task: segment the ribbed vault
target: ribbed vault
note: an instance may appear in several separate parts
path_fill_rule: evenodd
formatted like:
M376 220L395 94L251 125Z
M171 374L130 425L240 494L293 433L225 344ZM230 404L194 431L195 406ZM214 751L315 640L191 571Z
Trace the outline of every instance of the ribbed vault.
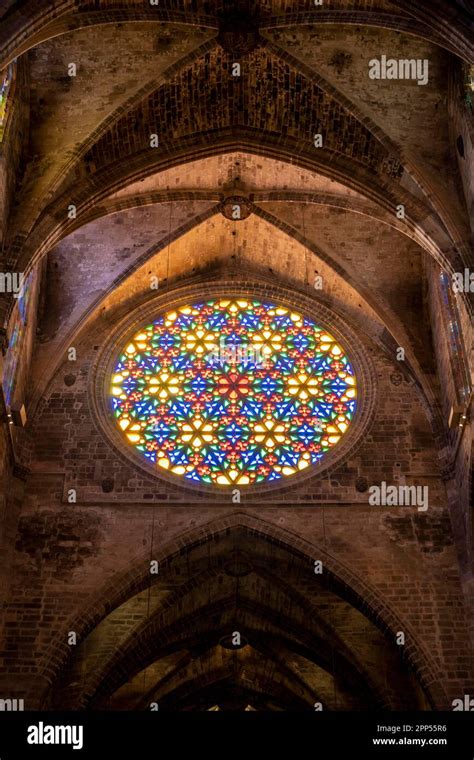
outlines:
M473 270L472 91L465 90L474 54L468 0L336 0L317 6L307 0L162 0L155 6L141 0L5 0L0 11L0 72L11 61L13 75L0 147L0 272L31 274L29 311L15 333L18 299L0 292L0 370L15 358L13 396L1 395L0 575L1 693L25 697L29 708L102 709L221 710L388 710L446 709L463 693L471 693L473 617L472 422L469 358L472 353L472 293L449 290L452 274ZM293 484L247 491L241 502L147 469L112 438L106 369L123 333L185 299L237 294L280 301L334 329L357 366L360 394L349 444ZM429 511L372 506L367 499L370 485L384 481L429 487ZM381 55L429 61L429 82L370 79L368 61ZM159 574L149 574L153 559L159 560Z
M420 654L412 641L412 666L401 656L395 642L395 632L383 621L383 612L358 601L356 588L346 586L342 577L335 576L322 551L313 549L324 564L322 574L314 573L314 559L284 543L284 532L278 540L266 534L263 523L256 529L245 518L224 531L211 527L204 541L190 537L177 554L162 559L157 576L143 574L137 586L122 589L115 580L115 603L102 594L102 605L57 675L53 700L64 708L93 707L103 709L144 708L157 701L162 709L209 709L217 692L223 706L243 693L259 695L259 707L273 702L278 709L312 709L318 701L324 709L415 709L426 705L426 697L412 668ZM128 573L137 576L139 565Z

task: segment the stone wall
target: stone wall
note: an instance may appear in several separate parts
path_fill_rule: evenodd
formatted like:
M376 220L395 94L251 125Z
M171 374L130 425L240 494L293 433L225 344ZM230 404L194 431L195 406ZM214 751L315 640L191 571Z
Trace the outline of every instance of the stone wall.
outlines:
M216 521L242 514L261 522L264 531L279 529L304 542L316 559L322 551L380 598L406 632L415 652L424 652L432 670L431 685L436 685L438 706L448 707L451 700L468 690L471 666L464 599L450 525L447 493L442 479L434 437L414 385L398 377L391 362L367 341L363 347L374 366L377 390L374 418L355 452L329 470L283 489L246 497L244 488L237 506L227 491L209 494L146 474L113 448L97 423L90 393L90 373L96 351L108 338L96 332L82 343L73 372L67 361L54 378L36 414L30 431L31 443L23 452L31 471L18 524L10 573L12 585L6 612L6 643L3 651L2 690L32 696L32 682L42 695L54 671L55 647L72 625L82 620L90 599L100 597L104 585L119 584L142 564L153 540L153 554L165 555L174 541L186 543L187 532L202 528L206 533ZM383 480L389 483L429 485L429 508L425 513L414 508L369 506L367 487ZM68 489L76 489L77 503L68 503Z

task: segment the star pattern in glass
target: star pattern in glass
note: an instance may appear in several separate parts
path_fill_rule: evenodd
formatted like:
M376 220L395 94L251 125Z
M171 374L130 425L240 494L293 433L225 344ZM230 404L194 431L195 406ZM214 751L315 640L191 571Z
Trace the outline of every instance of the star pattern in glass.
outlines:
M115 363L111 380L111 402L114 418L126 441L155 467L197 483L225 486L267 483L293 475L319 462L347 431L356 409L356 380L353 368L343 348L330 334L311 320L287 307L244 297L230 297L203 301L171 310L137 332L127 343Z

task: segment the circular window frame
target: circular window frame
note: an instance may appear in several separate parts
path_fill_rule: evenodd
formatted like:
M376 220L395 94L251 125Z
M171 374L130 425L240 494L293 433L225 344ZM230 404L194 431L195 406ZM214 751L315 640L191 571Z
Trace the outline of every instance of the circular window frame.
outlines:
M377 390L372 362L366 350L354 331L341 316L322 302L298 291L256 280L252 282L233 278L229 280L222 280L177 287L157 295L122 318L109 332L104 346L100 349L91 369L89 392L95 425L119 456L158 482L162 481L182 492L213 496L233 493L232 485L205 484L187 480L182 476L171 473L150 463L133 447L128 447L112 416L110 406L110 380L117 357L129 337L146 324L152 322L165 312L199 300L229 297L254 298L267 302L278 303L312 319L317 326L328 331L344 349L354 370L357 384L357 402L354 417L347 431L338 443L329 450L319 462L298 473L276 481L235 486L242 494L251 497L293 490L309 480L326 476L350 458L361 443L374 418Z

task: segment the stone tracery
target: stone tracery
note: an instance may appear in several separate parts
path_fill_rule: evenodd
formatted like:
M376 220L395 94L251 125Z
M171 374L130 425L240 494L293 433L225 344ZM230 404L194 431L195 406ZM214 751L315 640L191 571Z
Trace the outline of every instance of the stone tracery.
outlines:
M469 270L472 253L471 115L464 72L473 52L465 3L440 0L341 0L320 8L286 0L162 2L154 8L141 2L64 0L61 4L7 0L0 11L0 69L18 56L0 154L0 234L4 269L30 273L30 313L15 328L12 294L0 293L2 364L0 463L0 639L4 668L0 674L0 693L26 695L29 707L147 709L152 700L169 709L306 709L317 701L330 710L449 708L469 682L473 621L472 428L469 423L470 293L449 291L453 273ZM255 329L253 344L223 341L214 328L181 330L176 360L193 362L190 372L168 363L143 380L146 361L167 358L177 333L160 331L159 318L184 305L218 303L231 293L259 307L280 304L307 321L313 336L326 328L346 359L316 372L302 331ZM430 489L429 509L397 511L367 505L370 485L395 481ZM370 80L367 61L384 52L396 59L429 59L430 82L424 87L408 82ZM326 410L340 429L319 434L315 410L329 399ZM334 377L357 380L357 407ZM134 336L147 327L162 347L140 346ZM278 359L291 362L270 373L260 365ZM403 653L393 642L399 629L408 632ZM150 555L160 561L160 577L149 576ZM231 648L237 619L242 630L240 647ZM71 629L80 635L76 649L66 643ZM244 496L241 503L230 500L234 484ZM157 451L167 467L145 460ZM117 413L109 405L112 373ZM67 75L69 62L77 61L77 77ZM451 411L462 423L449 428ZM325 572L314 572L320 556ZM295 367L297 354L309 361Z
M332 336L301 315L282 306L238 297L182 306L135 333L114 366L111 391L113 408L117 423L127 438L152 464L196 482L219 485L246 485L277 480L316 464L346 431L355 412L356 381L352 367L343 350Z

